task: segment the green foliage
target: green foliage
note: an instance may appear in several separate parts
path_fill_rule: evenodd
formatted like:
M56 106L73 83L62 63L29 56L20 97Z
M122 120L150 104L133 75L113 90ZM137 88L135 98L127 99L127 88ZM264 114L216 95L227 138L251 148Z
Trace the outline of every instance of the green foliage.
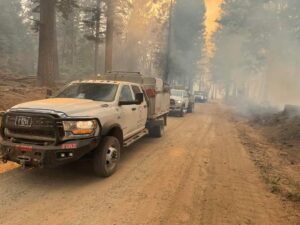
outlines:
M67 20L69 17L69 15L73 13L76 8L79 8L78 1L79 0L57 0L57 4L56 6L59 12L62 14L63 18Z
M103 1L96 0L89 1L85 1L87 2L81 4L81 8L83 16L82 24L83 24L82 28L85 32L84 36L87 40L99 43L104 43L105 39L106 25L106 19L105 12L107 8L106 3L105 5Z

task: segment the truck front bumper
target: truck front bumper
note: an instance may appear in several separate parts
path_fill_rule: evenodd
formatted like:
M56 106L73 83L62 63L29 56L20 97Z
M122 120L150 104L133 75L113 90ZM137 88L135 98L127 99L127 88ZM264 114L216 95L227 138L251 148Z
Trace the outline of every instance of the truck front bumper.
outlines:
M78 160L98 146L99 142L99 138L92 138L88 139L68 141L60 145L54 146L47 146L33 145L13 143L8 141L3 140L0 144L0 155L3 162L12 161L21 164L22 166L37 167L55 167L72 162Z
M173 105L175 106L170 106L169 111L170 113L175 112L180 112L182 110L182 106L177 106Z

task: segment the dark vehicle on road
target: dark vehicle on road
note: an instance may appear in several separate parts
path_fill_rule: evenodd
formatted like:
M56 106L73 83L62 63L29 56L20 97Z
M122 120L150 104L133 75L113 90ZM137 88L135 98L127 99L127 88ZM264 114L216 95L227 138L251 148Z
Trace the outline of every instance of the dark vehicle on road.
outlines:
M195 102L198 103L206 103L208 100L208 96L207 92L203 91L197 91L199 92L195 92Z

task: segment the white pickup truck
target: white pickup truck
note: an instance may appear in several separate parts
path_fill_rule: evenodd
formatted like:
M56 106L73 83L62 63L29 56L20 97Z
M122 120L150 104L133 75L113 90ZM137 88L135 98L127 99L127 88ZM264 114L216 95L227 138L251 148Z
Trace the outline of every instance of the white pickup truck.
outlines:
M120 158L121 149L128 146L148 134L153 137L159 137L163 135L164 127L167 123L167 115L169 111L170 96L168 87L158 78L145 77L138 73L115 72L91 80L75 81L68 85L54 97L46 99L19 104L4 112L0 118L0 156L3 162L14 161L24 166L37 167L53 167L75 161L85 156L92 156L93 167L96 174L106 178L115 172Z
M175 113L179 114L179 116L183 117L185 113L192 113L194 109L194 102L193 98L185 89L179 88L173 88L172 90L171 88L170 107L170 113Z

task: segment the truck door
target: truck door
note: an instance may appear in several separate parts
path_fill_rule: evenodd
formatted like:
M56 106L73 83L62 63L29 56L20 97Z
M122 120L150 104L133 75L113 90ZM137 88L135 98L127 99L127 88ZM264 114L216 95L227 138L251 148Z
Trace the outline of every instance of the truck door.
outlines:
M140 130L144 129L146 124L148 111L147 104L145 100L145 98L143 102L143 103L139 105L135 105L137 109L137 129ZM134 95L138 93L143 93L140 87L135 85L132 85L132 88Z
M136 105L123 105L121 106L120 107L120 115L121 123L123 131L124 137L127 138L131 136L137 128L136 115L136 109L137 111ZM129 85L123 85L121 90L120 95L119 101L133 101L134 99L132 91Z

